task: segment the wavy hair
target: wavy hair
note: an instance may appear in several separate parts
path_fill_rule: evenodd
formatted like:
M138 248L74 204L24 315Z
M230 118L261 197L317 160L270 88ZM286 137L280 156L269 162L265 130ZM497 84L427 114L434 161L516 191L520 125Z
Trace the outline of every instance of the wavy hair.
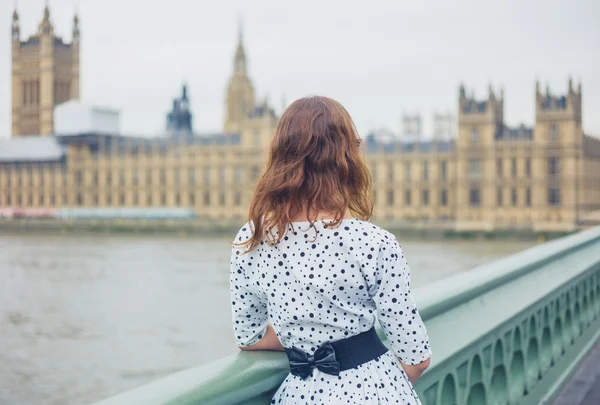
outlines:
M249 253L265 239L272 247L280 242L285 235L289 224L301 213L305 215L313 228L317 212L324 211L336 214L333 220L324 226L337 227L347 211L359 219L370 220L373 210L373 195L371 187L371 177L361 152L361 141L352 119L347 111L339 102L327 97L313 96L296 100L285 110L279 121L272 141L266 166L257 184L249 210L249 222L254 231L252 237L237 246L246 246ZM273 233L273 229L285 231ZM310 218L311 213L315 213L315 217Z

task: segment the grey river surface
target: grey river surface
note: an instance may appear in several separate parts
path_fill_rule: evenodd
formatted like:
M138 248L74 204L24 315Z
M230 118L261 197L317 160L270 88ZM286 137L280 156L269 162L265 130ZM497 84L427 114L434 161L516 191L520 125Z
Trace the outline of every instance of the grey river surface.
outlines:
M192 367L236 351L230 322L228 276L230 248L228 236L181 238L170 236L72 235L41 236L26 235L0 235L0 405L42 405L87 404L135 387L181 369ZM399 236L412 271L413 286L418 287L533 245L535 241L433 240L404 240Z

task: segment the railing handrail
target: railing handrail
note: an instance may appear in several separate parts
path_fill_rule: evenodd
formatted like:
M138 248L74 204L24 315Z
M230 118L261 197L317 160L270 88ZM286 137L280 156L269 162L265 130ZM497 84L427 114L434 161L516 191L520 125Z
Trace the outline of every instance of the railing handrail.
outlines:
M535 246L492 262L475 267L471 270L442 279L421 288L415 289L415 294L418 298L419 313L424 320L430 319L463 304L484 293L492 290L532 271L576 249L578 250L600 239L600 226L599 226Z
M288 372L287 358L284 353L262 352L241 352L195 368L184 370L157 381L101 402L95 405L220 405L239 402L239 398L256 398L277 388ZM592 243L600 241L600 226L539 245L491 263L479 266L470 271L449 277L414 291L421 315L426 321L467 303L474 298L498 288L543 266L554 260L584 248ZM245 404L259 403L249 399Z

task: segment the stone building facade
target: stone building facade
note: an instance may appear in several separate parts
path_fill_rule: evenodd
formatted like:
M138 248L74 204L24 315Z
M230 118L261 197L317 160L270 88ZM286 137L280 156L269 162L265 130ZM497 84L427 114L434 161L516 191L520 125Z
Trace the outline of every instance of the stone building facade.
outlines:
M49 9L46 5L42 21L39 23L38 32L25 41L21 41L19 14L16 9L13 13L12 20L11 46L12 50L12 136L35 135L50 135L54 132L53 117L54 106L66 101L79 98L80 74L79 70L80 36L78 16L74 16L72 31L72 43L66 43L54 34L54 28L51 22Z
M583 215L600 209L600 139L584 134L582 122L582 89L569 81L566 95L555 95L536 86L533 96L535 107L535 126L511 128L504 124L504 96L490 88L486 99L480 100L468 95L463 85L459 88L457 124L450 116L436 116L436 134L430 141L417 136L386 139L371 134L364 137L365 158L371 170L375 200L374 218L381 221L400 221L418 224L441 225L459 230L529 229L539 231L569 231L579 228ZM243 220L246 216L254 186L263 168L269 143L279 118L267 101L256 102L241 34L233 61L233 71L226 90L225 122L221 133L172 137L173 130L161 137L149 138L93 133L51 135L50 127L44 127L47 136L20 137L22 118L18 110L14 110L13 139L0 140L0 207L48 208L75 207L99 208L114 207L189 207L200 217L221 220ZM447 126L458 128L452 137L438 136ZM16 74L18 87L22 87L24 74Z

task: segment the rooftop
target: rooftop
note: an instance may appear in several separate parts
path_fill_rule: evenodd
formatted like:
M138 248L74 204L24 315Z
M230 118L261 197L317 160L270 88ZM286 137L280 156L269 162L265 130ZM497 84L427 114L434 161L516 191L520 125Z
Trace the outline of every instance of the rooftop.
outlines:
M0 162L4 161L21 162L44 161L54 161L59 160L65 155L65 147L60 144L55 137L49 136L27 136L25 137L17 137L5 139L0 139Z

